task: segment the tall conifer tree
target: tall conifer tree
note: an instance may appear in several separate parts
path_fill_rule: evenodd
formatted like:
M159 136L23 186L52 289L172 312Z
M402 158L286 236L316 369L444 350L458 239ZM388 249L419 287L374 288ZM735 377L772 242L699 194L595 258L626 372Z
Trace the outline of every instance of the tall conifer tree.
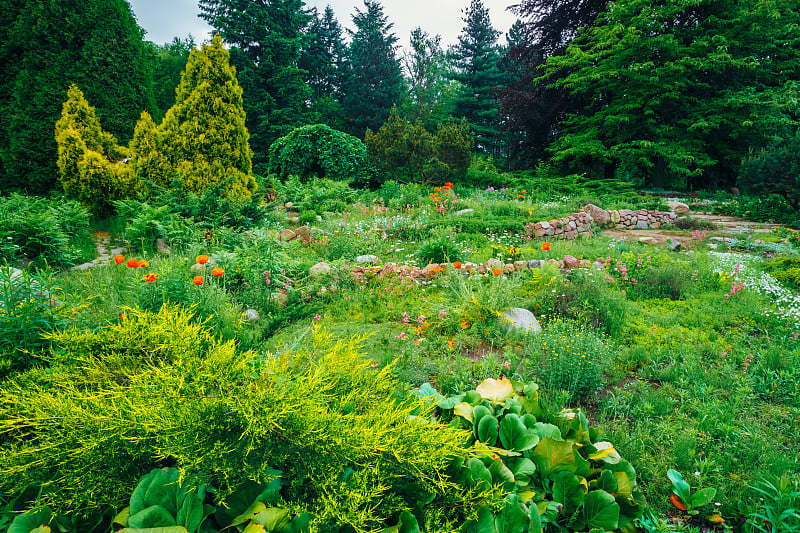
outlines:
M388 117L393 106L400 102L404 93L403 77L396 51L397 38L391 31L393 26L384 14L381 4L375 0L364 0L364 10L357 9L352 19L357 31L352 33L352 40L349 48L345 88L343 103L348 123L348 129L351 134L363 138L367 129L377 131Z
M312 18L302 0L200 0L201 16L215 29L230 46L231 63L237 68L239 82L244 92L244 106L247 116L247 125L250 132L256 172L265 173L267 169L268 149L273 141L301 125L316 121L308 106L312 94L304 78L304 72L299 66L300 55L307 38L305 30Z
M137 117L143 109L153 109L152 79L142 38L144 33L137 24L127 0L3 0L0 12L0 55L3 80L0 84L0 154L5 172L0 188L42 193L56 186L56 144L53 132L68 87L74 83L80 86L88 99L94 103L105 127L123 142L130 140Z
M499 106L497 100L497 93L502 83L503 76L499 67L500 55L497 43L500 33L492 26L488 9L484 7L482 0L472 0L470 6L464 13L464 26L456 44L450 49L454 67L452 77L461 84L461 90L455 101L454 114L467 120L474 132L476 145L479 150L496 156L501 155L499 134L500 124Z

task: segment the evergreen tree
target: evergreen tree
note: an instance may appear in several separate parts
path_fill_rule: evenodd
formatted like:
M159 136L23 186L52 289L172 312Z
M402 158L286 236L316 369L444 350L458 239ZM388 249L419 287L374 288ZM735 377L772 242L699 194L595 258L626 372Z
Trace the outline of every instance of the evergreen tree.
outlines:
M215 29L230 46L231 63L237 68L239 82L244 92L244 107L247 117L247 126L250 132L256 171L263 174L267 171L269 146L277 138L287 134L297 126L314 122L316 118L311 112L308 105L312 94L304 78L305 73L298 65L307 37L305 30L312 18L306 11L302 0L200 0L201 17Z
M562 56L550 56L543 84L554 84L591 100L587 108L562 123L564 134L552 147L554 160L577 170L588 170L608 176L620 171L651 186L729 186L734 183L741 160L751 147L761 147L796 121L796 102L789 89L800 77L800 13L785 3L764 3L757 0L681 0L665 5L654 5L644 0L619 0L593 29L581 33Z
M153 109L152 81L141 31L126 0L4 0L0 12L2 43L0 50L3 80L0 84L0 155L5 173L0 188L43 193L55 186L57 150L53 132L68 87L73 83L78 84L96 106L106 128L123 141L130 140L136 119L143 109Z
M221 39L218 34L209 45L203 45L201 49L193 49L177 90L175 105L169 109L155 136L160 156L148 149L141 155L160 168L166 160L173 177L181 179L186 189L193 192L202 192L211 185L231 179L225 192L248 198L255 189L255 182L252 176L252 153L249 147L241 89L237 82L235 70L229 63L229 53L223 48ZM150 145L152 126L146 114L137 126L137 146ZM136 160L133 168L140 168L144 175L153 175L140 160Z
M429 126L434 120L434 109L438 102L441 88L444 65L444 55L441 45L441 37L437 35L432 37L418 26L412 30L410 38L410 49L403 57L403 63L408 75L411 100L411 108L416 119L421 120Z
M328 5L321 16L314 8L313 19L307 31L308 43L301 56L300 66L306 73L306 80L313 94L312 110L318 114L321 121L339 129L344 128L344 115L341 103L344 66L347 52L347 48L343 40L343 29L336 18L333 9Z
M499 134L500 124L499 106L496 95L501 86L503 76L499 66L500 56L497 44L500 33L492 26L488 9L484 7L482 0L472 0L470 6L464 13L464 26L456 44L451 50L454 68L452 78L461 84L461 91L454 103L454 114L467 120L475 136L476 147L483 152L496 156L501 155Z
M357 31L352 32L352 40L349 48L343 102L349 132L354 135L363 138L367 129L378 130L389 115L392 107L400 102L404 93L403 79L399 61L396 56L396 37L391 31L393 24L389 23L380 3L375 0L364 0L364 10L357 9L352 19Z
M186 39L174 38L172 42L161 46L150 43L153 66L153 88L158 120L162 118L164 113L175 103L175 91L180 81L181 74L185 68L190 53L195 44L194 38L190 35Z

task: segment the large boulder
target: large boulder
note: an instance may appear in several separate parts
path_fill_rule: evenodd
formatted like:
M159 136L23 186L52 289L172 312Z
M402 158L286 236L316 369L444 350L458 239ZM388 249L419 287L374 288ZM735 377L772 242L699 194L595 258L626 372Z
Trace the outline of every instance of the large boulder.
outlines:
M666 201L667 205L669 206L672 211L678 214L687 215L689 214L690 209L688 205L682 202L676 201Z
M331 271L331 266L324 262L320 262L310 267L309 272L309 276L312 278L317 279L330 273Z
M525 332L531 332L540 331L541 327L532 312L523 308L515 308L504 311L502 314L502 318L509 324L509 329L519 330Z
M589 214L595 222L602 226L608 224L611 220L611 213L593 204L587 204L583 209L583 211Z

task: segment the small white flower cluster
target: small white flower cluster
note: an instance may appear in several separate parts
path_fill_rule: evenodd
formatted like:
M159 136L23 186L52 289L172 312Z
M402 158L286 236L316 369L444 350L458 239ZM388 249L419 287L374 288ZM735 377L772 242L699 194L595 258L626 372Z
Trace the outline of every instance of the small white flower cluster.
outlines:
M765 311L766 316L774 316L787 320L792 328L800 328L800 295L782 286L778 280L768 273L762 271L758 266L763 260L759 257L737 253L730 253L708 252L717 272L735 273L738 265L738 271L735 275L736 279L743 282L748 290L762 295L770 299L778 311Z

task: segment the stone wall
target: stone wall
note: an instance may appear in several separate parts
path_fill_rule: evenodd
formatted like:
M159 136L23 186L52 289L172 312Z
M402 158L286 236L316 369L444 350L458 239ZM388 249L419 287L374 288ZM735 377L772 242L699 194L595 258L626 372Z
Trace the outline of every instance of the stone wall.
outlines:
M615 227L621 229L657 229L663 224L673 224L678 215L674 212L639 209L641 210L629 210L625 209L608 211L602 209L592 204L588 204L581 212L572 214L567 217L534 223L526 224L526 233L528 238L573 239L582 234L592 235L593 231L590 223L595 222L601 227Z

